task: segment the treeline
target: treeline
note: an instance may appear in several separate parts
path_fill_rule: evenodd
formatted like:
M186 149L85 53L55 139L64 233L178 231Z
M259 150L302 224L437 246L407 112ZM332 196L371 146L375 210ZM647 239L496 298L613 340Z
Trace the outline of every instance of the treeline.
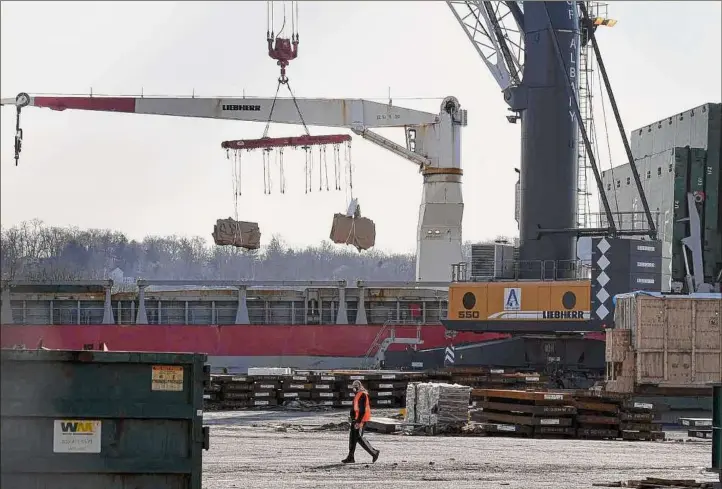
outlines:
M175 280L348 280L413 281L415 274L415 262L413 254L391 254L376 250L359 253L350 247L346 248L327 242L303 249L294 249L284 244L281 237L275 235L268 245L260 250L247 251L230 247L210 246L202 237L147 237L141 241L130 240L121 232L108 230L68 228L44 225L39 219L2 229L0 244L2 278L12 280L51 281L107 279L115 268L120 268L126 277ZM469 262L470 248L468 244L464 247L465 259Z

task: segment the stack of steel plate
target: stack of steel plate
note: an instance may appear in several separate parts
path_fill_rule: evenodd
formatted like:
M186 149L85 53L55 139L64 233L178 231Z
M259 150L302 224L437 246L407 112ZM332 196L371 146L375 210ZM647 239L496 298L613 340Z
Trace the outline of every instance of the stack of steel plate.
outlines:
M257 407L266 406L276 406L278 403L278 390L280 386L279 377L270 375L268 376L254 376L253 389L252 396L253 406Z
M644 440L657 441L665 439L665 434L662 430L660 424L654 422L654 405L650 403L640 402L628 399L624 401L621 406L620 415L621 422L620 427L620 437L625 440Z
M253 406L252 396L253 382L248 376L239 376L223 375L221 376L213 376L210 387L206 391L205 396L206 400L205 405L207 410L218 410L239 409Z
M369 382L368 388L370 392L372 405L375 407L383 407L392 408L403 407L405 403L406 388L409 380L404 380L402 374L389 373L384 375L383 373L374 376Z
M693 438L712 439L713 435L713 422L712 418L679 418L679 424L688 429L688 436Z
M539 436L574 436L576 432L574 426L574 416L576 412L571 394L564 393L519 391L515 390L489 389L474 389L472 395L477 408L472 413L472 421L481 422L485 431L489 433L509 433Z
M602 397L594 394L593 391L580 391L575 394L574 404L577 409L576 424L576 435L581 438L600 439L615 439L619 437L620 413L619 398L606 396Z
M546 387L549 377L536 372L523 372L513 369L478 367L459 367L455 368L449 368L429 373L428 380L465 385L475 388L497 389L538 390Z
M294 401L307 401L311 399L311 391L313 386L311 378L311 375L305 375L296 373L296 374L282 378L281 389L279 393L279 400L283 402Z
M318 373L311 376L312 383L311 398L316 404L326 406L335 406L340 405L339 393L336 387L339 378L331 373Z

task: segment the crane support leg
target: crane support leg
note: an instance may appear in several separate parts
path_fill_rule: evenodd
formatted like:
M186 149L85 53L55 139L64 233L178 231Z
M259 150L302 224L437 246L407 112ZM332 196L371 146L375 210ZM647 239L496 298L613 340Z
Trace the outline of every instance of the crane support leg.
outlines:
M451 277L451 264L462 262L462 231L463 203L461 187L461 170L453 168L429 168L424 171L423 193L420 206L417 235L416 281L449 281Z

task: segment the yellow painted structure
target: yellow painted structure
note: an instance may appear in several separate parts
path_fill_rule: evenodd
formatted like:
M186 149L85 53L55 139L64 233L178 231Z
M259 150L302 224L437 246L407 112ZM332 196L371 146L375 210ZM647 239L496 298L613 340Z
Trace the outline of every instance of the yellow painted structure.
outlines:
M591 282L580 280L573 281L509 282L463 282L450 284L449 292L448 320L455 321L578 321L589 320L591 305Z

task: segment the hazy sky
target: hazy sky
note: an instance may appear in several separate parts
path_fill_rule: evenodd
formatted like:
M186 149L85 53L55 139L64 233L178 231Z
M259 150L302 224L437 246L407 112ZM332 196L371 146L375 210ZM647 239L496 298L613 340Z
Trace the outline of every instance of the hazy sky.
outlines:
M219 145L222 140L261 137L263 124L28 108L23 112L24 146L19 168L13 162L14 108L2 108L0 183L2 226L38 217L49 224L118 229L137 239L149 234L210 235L215 219L233 215L231 167ZM266 2L32 2L2 2L0 82L2 97L13 97L19 92L84 94L129 94L180 95L273 96L279 69L266 53ZM520 151L519 126L506 123L507 108L496 84L444 2L303 2L299 4L300 55L287 70L294 90L301 97L373 98L386 103L389 89L395 104L437 113L441 96L454 95L469 112L469 124L463 132L464 205L464 240L516 234L513 192ZM719 102L721 89L721 2L609 2L609 16L620 21L615 27L597 30L600 45L627 131L706 102ZM333 213L346 210L345 192L304 193L303 157L286 156L287 193L264 195L260 154L244 158L240 219L260 222L264 244L277 232L293 245L315 244L328 237ZM396 251L414 250L422 178L413 164L355 137L353 150L354 188L364 214L377 222L377 248ZM619 164L624 156L618 133L611 131L612 158ZM301 134L301 128L273 125L270 136ZM600 132L602 170L609 167L605 140ZM382 132L403 143L402 129ZM322 128L310 128L316 134L338 132Z

